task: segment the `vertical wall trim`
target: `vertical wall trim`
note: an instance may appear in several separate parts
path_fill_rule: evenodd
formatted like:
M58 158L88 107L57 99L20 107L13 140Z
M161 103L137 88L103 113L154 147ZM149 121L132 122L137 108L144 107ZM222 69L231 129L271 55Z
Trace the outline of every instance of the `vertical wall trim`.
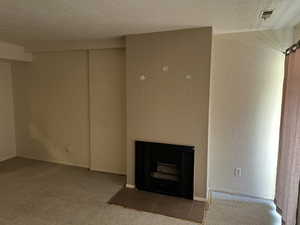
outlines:
M91 145L91 103L90 105L91 100L91 96L90 79L90 50L86 50L87 58L87 94L88 116L88 136L89 144L88 142L89 160L88 167L91 171L92 166L91 163L92 152Z
M16 110L17 112L16 105L16 95L17 97L16 88L16 83L15 78L16 78L14 74L15 73L13 63L15 63L16 62L12 62L11 64L10 62L11 76L11 88L12 92L13 110L13 115L14 125L13 130L14 128L15 147L15 157L19 156L18 155L18 142L17 137L18 139L17 132L17 119Z

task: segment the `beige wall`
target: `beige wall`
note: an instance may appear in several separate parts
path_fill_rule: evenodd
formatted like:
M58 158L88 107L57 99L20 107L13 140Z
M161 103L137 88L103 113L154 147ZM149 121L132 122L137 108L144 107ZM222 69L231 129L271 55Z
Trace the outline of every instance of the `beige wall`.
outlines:
M91 169L122 174L126 174L126 142L125 138L126 126L126 119L125 72L125 49L110 49L106 50L91 50L89 59L90 65L90 97L91 142Z
M246 194L258 197L273 199L274 195L277 155L283 76L284 58L283 54L268 48L264 48L254 43L245 42L244 39L236 35L234 38L230 35L218 35L213 37L213 50L211 84L210 105L209 158L209 189ZM242 177L234 177L234 168L242 168Z
M124 49L105 49L107 50L72 51L35 53L33 63L13 63L14 89L16 114L17 154L21 156L90 168L94 170L124 174L126 153L125 144L125 59Z
M16 156L15 132L14 125L14 118L13 99L12 88L11 67L10 63L0 61L0 119L0 161Z
M28 64L22 63L15 63L13 67L14 88L16 119L17 155L43 160L75 165L85 167L89 167L89 134L88 111L88 82L87 71L88 67L86 51L69 51L71 52L49 53L40 53L34 55L34 61Z
M140 139L168 143L194 145L196 150L195 158L195 195L198 197L206 197L207 163L208 118L209 98L210 66L211 44L212 32L211 28L202 28L187 30L166 32L138 35L132 35L127 37L126 50L127 72L127 183L134 186L134 140ZM162 68L166 64L169 68L169 72L163 72ZM139 78L140 75L146 75L146 80L142 82ZM192 76L190 80L185 78L186 74Z

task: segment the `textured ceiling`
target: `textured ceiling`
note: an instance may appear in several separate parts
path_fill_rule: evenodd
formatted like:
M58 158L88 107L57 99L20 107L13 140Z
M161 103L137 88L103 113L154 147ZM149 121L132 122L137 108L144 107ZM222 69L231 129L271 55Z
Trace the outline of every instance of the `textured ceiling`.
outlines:
M150 32L206 26L213 26L214 32L221 33L252 30L276 28L288 25L293 25L300 20L300 0L0 0L0 39L19 43L30 40L73 40L96 39L121 36L128 34ZM275 8L274 16L269 20L263 23L259 18L260 10Z

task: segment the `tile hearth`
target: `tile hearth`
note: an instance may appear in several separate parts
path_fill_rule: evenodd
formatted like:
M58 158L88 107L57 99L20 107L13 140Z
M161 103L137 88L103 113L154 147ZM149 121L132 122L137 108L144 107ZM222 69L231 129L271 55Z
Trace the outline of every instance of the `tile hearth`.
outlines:
M119 205L125 207L148 212L154 213L186 220L202 223L205 211L206 203L187 199L164 195L133 189L123 188L108 202L111 204Z

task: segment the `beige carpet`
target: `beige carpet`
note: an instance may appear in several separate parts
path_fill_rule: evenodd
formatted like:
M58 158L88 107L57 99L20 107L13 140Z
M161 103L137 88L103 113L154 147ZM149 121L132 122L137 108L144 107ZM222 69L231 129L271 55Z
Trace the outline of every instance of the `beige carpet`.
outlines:
M199 224L165 216L133 210L105 203L123 187L126 177L96 172L92 172L82 168L66 166L19 158L15 158L4 162L0 162L0 225L199 225ZM214 195L212 204L204 219L206 225L277 225L280 218L274 212L274 206L270 202L248 199L237 198L233 196Z
M4 162L0 162L0 225L195 225L197 224L169 217L128 209L121 207L107 204L106 202L123 187L125 180L125 176L120 176L96 172L92 172L85 169L19 158L15 158Z
M209 209L206 213L205 221L204 224L207 225L281 225L281 220L280 216L276 212L274 204L270 201L244 197L218 193L213 193L212 203Z

